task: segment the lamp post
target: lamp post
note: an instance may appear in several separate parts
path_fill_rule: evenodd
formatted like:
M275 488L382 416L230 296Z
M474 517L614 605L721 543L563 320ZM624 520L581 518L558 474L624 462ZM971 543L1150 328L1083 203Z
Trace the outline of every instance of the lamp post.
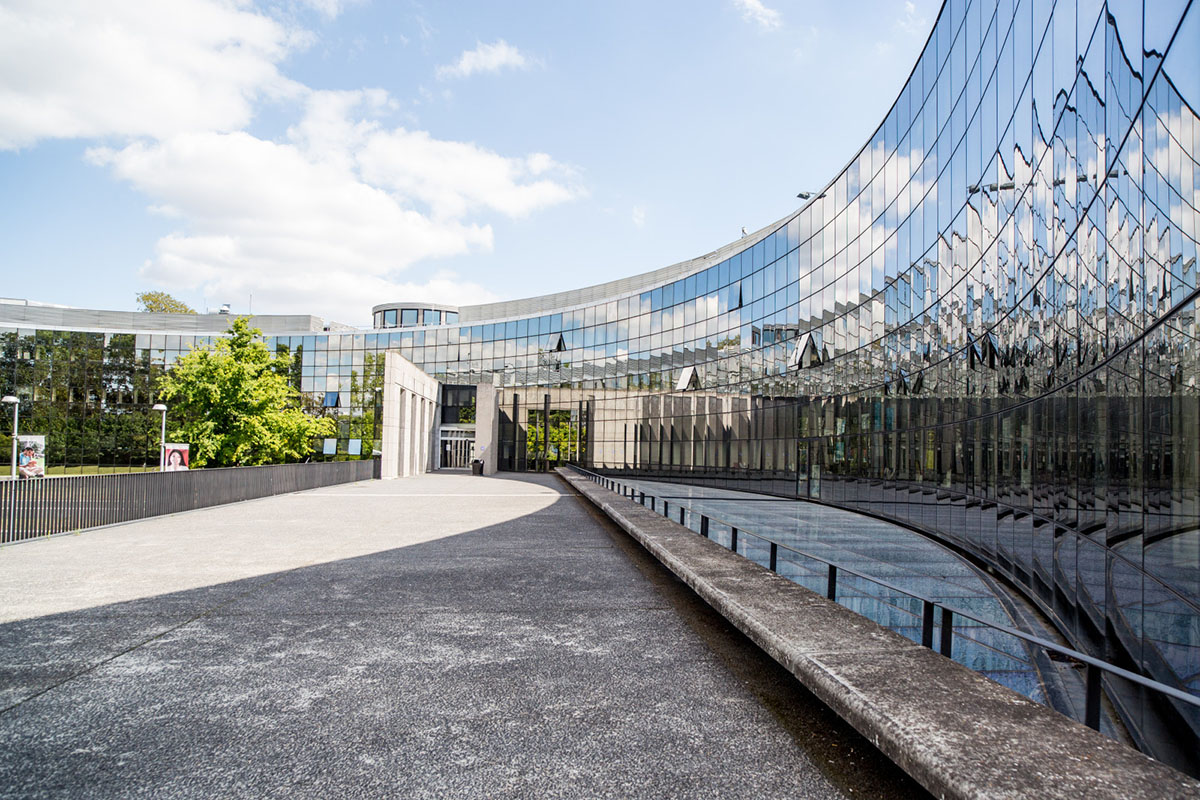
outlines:
M0 401L0 403L13 406L12 451L11 478L15 480L17 477L18 441L19 400L16 396L10 395L6 395Z
M153 405L151 410L161 412L162 417L161 422L160 447L160 472L165 470L165 443L166 421L167 405L160 403Z

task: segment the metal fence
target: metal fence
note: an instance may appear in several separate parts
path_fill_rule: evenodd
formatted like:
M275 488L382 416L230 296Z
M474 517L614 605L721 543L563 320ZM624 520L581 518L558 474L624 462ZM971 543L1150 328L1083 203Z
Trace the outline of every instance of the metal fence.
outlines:
M379 459L160 472L53 477L0 481L0 544L212 506L379 477Z
M705 538L716 539L716 527L722 528L722 537L733 552L761 558L772 572L780 572L785 562L794 567L805 561L811 565L809 570L823 578L825 597L848 606L848 595L861 594L863 584L875 585L895 595L911 598L920 608L912 610L913 616L920 615L920 643L947 656L952 658L955 639L971 638L970 629L990 629L1059 658L1084 666L1086 688L1084 713L1079 721L1097 730L1100 724L1102 678L1124 679L1174 703L1178 713L1192 718L1200 717L1200 698L1181 688L1159 682L1079 651L1028 633L984 619L973 612L938 601L891 583L745 529L709 514L701 514L668 497L654 495L621 478L614 478L572 465L574 470L589 480L696 532ZM758 543L758 553L751 553L747 539Z

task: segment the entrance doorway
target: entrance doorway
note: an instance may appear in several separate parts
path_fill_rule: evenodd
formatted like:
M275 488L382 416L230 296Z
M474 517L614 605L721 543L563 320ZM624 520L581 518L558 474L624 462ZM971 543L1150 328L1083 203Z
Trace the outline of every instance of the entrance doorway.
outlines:
M440 444L440 468L447 469L464 469L469 468L475 456L475 432L473 427L469 429L465 428L443 426L440 430L439 438Z

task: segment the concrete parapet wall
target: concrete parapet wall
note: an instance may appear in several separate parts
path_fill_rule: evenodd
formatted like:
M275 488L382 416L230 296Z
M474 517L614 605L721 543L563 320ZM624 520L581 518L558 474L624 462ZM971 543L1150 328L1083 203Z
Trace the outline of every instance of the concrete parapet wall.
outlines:
M1168 766L1093 731L764 568L687 529L568 470L558 470L561 477L603 511L713 607L801 681L810 690L936 796L944 798L1119 798L1123 800L1200 797L1200 783Z

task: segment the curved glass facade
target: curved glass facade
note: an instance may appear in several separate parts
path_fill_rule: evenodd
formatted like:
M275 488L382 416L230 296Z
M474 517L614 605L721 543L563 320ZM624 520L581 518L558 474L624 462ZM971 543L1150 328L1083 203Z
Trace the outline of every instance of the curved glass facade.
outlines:
M1200 341L1196 252L1200 235L1199 2L1073 0L951 0L944 5L919 61L884 121L840 174L798 212L711 255L635 278L541 298L457 309L458 324L431 325L418 315L413 330L269 332L269 342L294 358L293 380L314 405L340 420L337 453L371 452L379 433L376 413L384 349L394 349L448 385L493 384L501 391L501 467L573 460L601 469L811 498L909 524L977 557L1022 590L1078 648L1200 695ZM1 383L30 402L21 412L30 432L48 433L49 463L134 463L156 453L155 417L147 411L154 373L205 335L49 324L4 322ZM1141 748L1196 773L1200 716L1111 681L1106 692ZM402 303L376 307L376 328L404 327Z

